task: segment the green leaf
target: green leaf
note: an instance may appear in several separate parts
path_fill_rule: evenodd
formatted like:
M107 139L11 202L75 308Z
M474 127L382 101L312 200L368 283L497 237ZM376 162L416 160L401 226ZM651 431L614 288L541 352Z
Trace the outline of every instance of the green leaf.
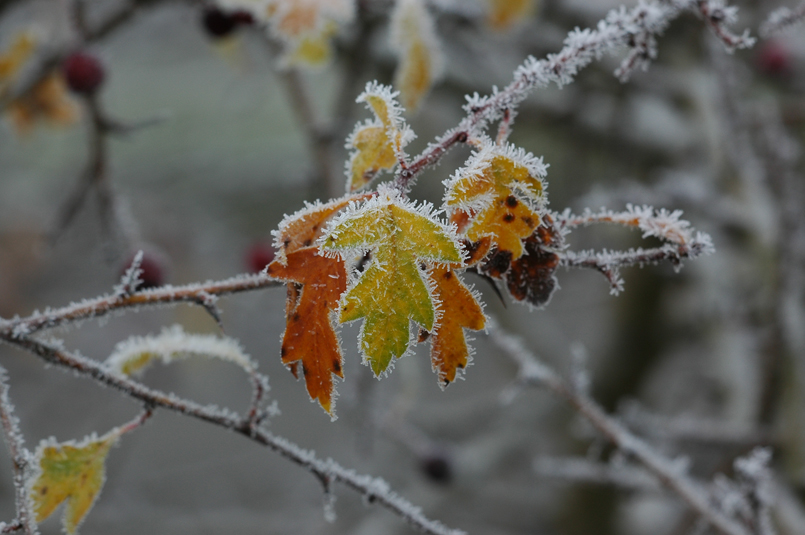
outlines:
M38 467L38 473L30 488L30 496L33 503L37 522L44 520L52 514L61 503L67 501L63 519L64 530L69 534L73 534L94 503L103 485L105 478L105 461L110 448L120 436L120 431L116 429L99 438L93 435L80 443L71 442L59 444L52 440L41 442L35 453L35 462Z
M323 235L320 245L321 250L350 259L355 252L370 251L373 260L357 280L352 283L340 301L339 321L343 323L365 318L360 335L360 349L375 374L379 375L387 370L393 358L403 356L411 342L410 319L428 330L432 330L436 321L436 307L422 263L457 263L462 261L462 254L453 231L433 216L429 204L418 208L402 198L391 188L381 188L377 196L360 206L356 206L344 212Z

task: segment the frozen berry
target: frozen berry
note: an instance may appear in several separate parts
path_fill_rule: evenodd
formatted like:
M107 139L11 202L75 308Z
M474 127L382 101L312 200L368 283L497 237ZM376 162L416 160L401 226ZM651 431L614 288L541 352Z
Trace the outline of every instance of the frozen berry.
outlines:
M790 74L792 70L791 60L792 61L790 50L778 41L768 41L759 49L756 59L758 69L766 75L777 77L786 76Z
M215 7L211 7L204 10L202 20L203 27L210 36L214 38L222 38L228 36L236 30L239 22L237 18L231 14L225 12Z
M239 10L232 13L232 17L238 25L245 26L249 26L254 24L255 22L254 16L247 11Z
M253 273L259 273L269 264L274 260L275 254L275 250L272 245L262 242L257 242L248 249L246 255L246 265L248 270Z
M165 262L157 254L150 252L144 252L141 261L139 268L141 271L139 276L140 282L134 290L139 290L158 287L165 284ZM136 254L129 259L121 273L121 277L127 271L136 257Z
M420 468L427 478L436 483L445 485L450 483L452 476L452 468L448 457L445 452L438 451L428 454L420 459Z
M67 57L62 66L63 74L69 88L74 92L81 94L91 94L97 91L102 84L105 78L105 71L103 66L99 60L95 56L82 52L74 52Z

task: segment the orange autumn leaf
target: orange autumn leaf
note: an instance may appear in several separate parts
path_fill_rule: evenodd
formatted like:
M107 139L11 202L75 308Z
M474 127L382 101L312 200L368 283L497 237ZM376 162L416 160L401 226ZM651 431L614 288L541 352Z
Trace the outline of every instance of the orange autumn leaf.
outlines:
M359 195L341 199L323 205L319 204L311 205L284 220L276 233L277 257L267 268L269 276L289 282L286 309L286 329L283 335L281 354L283 362L297 378L300 365L311 400L317 400L324 410L333 415L334 385L332 375L343 378L343 358L332 315L346 287L347 274L343 260L321 256L314 244L327 220L351 202L366 198L371 195Z
M299 362L311 400L317 400L324 410L332 415L334 388L332 374L343 379L343 357L333 321L332 314L346 288L346 271L343 260L320 256L316 247L305 247L287 255L287 266L275 261L266 268L269 275L282 280L290 281L287 324L283 337L281 354L283 364L287 365L296 377ZM300 289L295 284L302 285Z
M464 369L468 364L470 352L463 329L480 330L485 327L485 318L482 308L477 299L450 267L442 265L432 268L428 274L433 286L434 297L440 301L441 319L432 335L431 358L433 369L437 372L440 385L445 386L455 380L458 369Z
M26 94L10 103L8 110L9 116L18 132L23 133L28 133L38 120L43 120L53 125L63 126L73 123L77 118L77 110L74 103L68 94L64 81L58 73L54 72L47 76Z

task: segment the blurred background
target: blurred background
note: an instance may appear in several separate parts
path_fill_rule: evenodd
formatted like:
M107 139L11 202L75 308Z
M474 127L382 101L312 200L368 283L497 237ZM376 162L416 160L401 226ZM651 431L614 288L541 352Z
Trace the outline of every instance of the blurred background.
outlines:
M691 474L704 480L732 472L732 460L759 445L772 447L774 471L784 493L774 514L779 533L805 533L805 389L802 282L803 212L801 143L805 130L805 33L800 26L759 40L755 47L728 55L699 19L683 15L660 37L657 61L622 84L613 74L623 55L608 56L586 68L570 86L537 90L521 105L510 141L550 163L547 182L551 210L622 209L629 203L682 210L695 227L712 235L717 253L688 262L678 273L669 264L624 270L625 292L612 297L606 279L594 271L557 271L560 288L542 311L499 298L487 281L468 275L464 278L483 294L487 313L562 375L585 361L593 397L664 454L688 459ZM344 139L369 113L353 102L368 80L391 84L399 58L387 31L392 2L366 0L333 32L329 62L312 67L289 58L288 45L247 20L226 28L210 14L221 8L196 2L138 1L126 21L80 47L103 66L103 86L89 96L64 93L75 119L42 113L27 122L15 119L8 98L0 135L0 316L8 318L110 292L136 251L144 249L155 284L212 280L261 269L271 254L271 232L286 213L343 192ZM270 421L270 430L360 472L382 477L430 517L475 534L684 534L702 527L678 498L653 486L567 473L568 458L593 467L629 464L569 407L545 390L511 391L518 367L482 332L474 333L475 356L463 380L440 390L424 344L398 362L389 377L377 382L359 361L356 324L342 328L346 379L338 385L337 421L328 417L279 361L286 291L277 287L222 299L225 334L236 338L270 378L271 395L283 413ZM336 486L336 521L325 521L320 484L310 474L263 448L206 424L160 410L144 428L126 436L108 457L106 485L80 532L128 534L160 533L401 534L412 531L399 518ZM405 117L419 137L407 148L412 155L463 118L464 95L505 86L524 58L556 52L573 27L592 27L621 1L544 0L505 24L493 23L488 2L435 0L428 4L445 67L417 111ZM31 355L0 345L0 364L9 370L11 392L29 448L51 435L62 441L103 432L132 418L140 407L112 390L45 365ZM201 308L182 306L131 312L48 333L90 358L105 359L119 341L179 323L189 332L221 333ZM250 400L250 383L237 367L201 359L150 369L143 381L156 388L242 412ZM70 3L54 0L0 1L0 53L9 50L20 32L32 31L46 53L73 50L77 36ZM471 154L460 145L420 177L411 197L441 204L443 183ZM569 235L571 249L622 249L643 245L638 232L596 226ZM122 125L102 140L103 186L77 197L98 154L97 117ZM779 1L744 1L734 29L754 34ZM0 453L0 520L15 517L10 458ZM127 4L92 0L85 4L87 25L99 24ZM42 524L42 533L57 533L58 517Z

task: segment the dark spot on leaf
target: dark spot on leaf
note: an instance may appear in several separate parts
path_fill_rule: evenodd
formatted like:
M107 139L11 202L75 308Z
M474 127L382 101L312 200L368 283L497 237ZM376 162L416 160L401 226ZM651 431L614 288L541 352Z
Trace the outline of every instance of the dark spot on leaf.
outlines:
M453 275L452 271L448 271L444 273L443 278L447 280L451 279Z
M515 217L513 214L509 213L508 213L503 216L503 220L508 223L511 223L513 220L514 222Z
M307 376L308 372L307 368L303 362L301 365L302 370L302 374L305 376Z
M300 315L298 313L294 313L291 320L295 322L300 320Z
M312 244L312 240L310 239L308 239L304 241L303 244L305 247L310 246Z
M463 369L464 367L464 363L458 363L457 366L459 369Z
M43 486L40 490L40 494L43 495L47 494L48 490L48 488L47 486Z
M341 372L341 362L338 360L334 360L333 363L333 368L335 372Z
M526 225L529 227L533 227L534 225L533 219L530 216L526 216L521 219L526 223Z
M512 195L509 195L506 199L505 201L507 206L511 208L513 208L517 206L518 205L518 201L516 197Z

